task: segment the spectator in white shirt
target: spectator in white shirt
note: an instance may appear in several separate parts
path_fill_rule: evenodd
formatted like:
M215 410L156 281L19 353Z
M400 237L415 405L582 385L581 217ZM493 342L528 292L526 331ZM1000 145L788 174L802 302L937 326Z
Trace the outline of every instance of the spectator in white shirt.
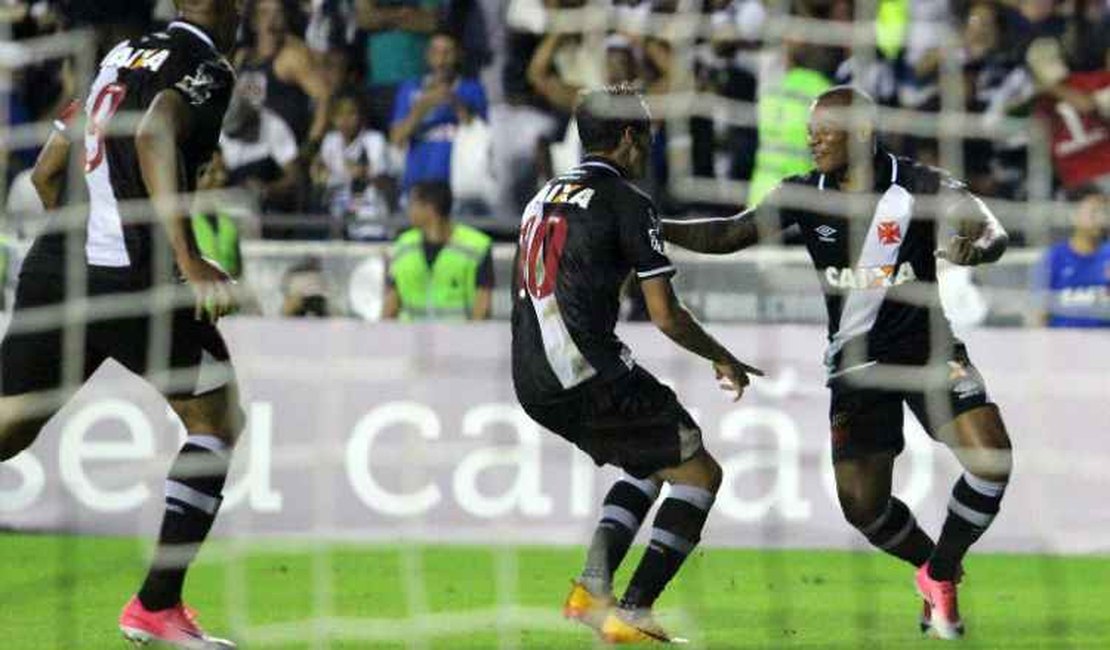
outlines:
M330 120L331 129L324 137L320 151L312 167L312 179L324 206L333 217L348 220L348 236L360 239L373 235L361 232L358 225L362 222L381 222L388 216L395 191L395 181L391 173L388 143L382 133L366 127L359 100L353 95L342 95L333 102Z
M265 108L257 108L236 91L226 116L220 146L229 177L229 186L244 187L255 193L264 212L293 212L299 208L301 170L298 145L291 129L277 114Z

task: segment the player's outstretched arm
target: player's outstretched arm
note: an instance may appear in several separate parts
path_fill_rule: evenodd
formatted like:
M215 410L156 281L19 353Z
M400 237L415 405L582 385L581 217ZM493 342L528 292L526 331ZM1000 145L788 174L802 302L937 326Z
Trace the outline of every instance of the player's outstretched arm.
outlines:
M675 295L670 279L665 276L641 280L641 286L651 320L666 336L687 350L712 362L722 388L736 393L736 400L740 399L749 381L748 375L763 376L763 371L739 361L711 335L701 325Z
M204 311L212 321L234 310L234 300L228 285L232 280L219 266L201 256L192 235L187 200L180 195L179 179L182 173L179 162L178 143L188 135L189 114L185 98L176 91L166 90L157 95L140 122L135 137L135 146L143 178L154 210L165 229L178 267L197 294L198 319Z
M62 133L56 130L50 136L40 153L32 172L31 181L46 210L51 210L59 207L69 158L70 140Z
M941 197L946 220L956 225L956 233L950 240L945 248L937 251L936 256L957 265L970 266L996 262L1004 254L1009 242L1008 234L987 205L978 197L965 190L959 189Z
M772 240L781 235L782 221L779 217L779 210L769 206L779 206L783 190L780 184L757 205L729 217L718 217L662 220L664 240L692 251L711 254L726 254L738 251L758 243L761 239Z
M757 243L759 239L759 233L750 210L728 217L699 218L685 219L662 219L664 240L692 251L711 254L725 254L735 252Z

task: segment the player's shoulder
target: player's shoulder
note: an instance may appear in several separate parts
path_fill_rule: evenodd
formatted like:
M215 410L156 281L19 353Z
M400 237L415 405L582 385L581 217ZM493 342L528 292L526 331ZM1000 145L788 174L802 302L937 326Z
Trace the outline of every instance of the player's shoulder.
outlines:
M621 172L607 163L588 161L557 175L547 183L541 194L545 203L566 203L587 211L593 211L601 209L637 207L650 203L651 199L633 184L625 179Z
M109 53L101 67L117 68L124 71L129 85L143 88L143 94L150 97L164 90L174 89L180 91L191 104L198 105L204 104L216 93L221 91L229 97L236 73L230 63L196 27L188 29L174 25L164 30L150 32L135 39L121 43Z
M900 156L895 156L895 163L897 167L897 174L894 182L913 193L924 194L934 194L942 190L967 191L967 184L945 169L924 163L908 157Z

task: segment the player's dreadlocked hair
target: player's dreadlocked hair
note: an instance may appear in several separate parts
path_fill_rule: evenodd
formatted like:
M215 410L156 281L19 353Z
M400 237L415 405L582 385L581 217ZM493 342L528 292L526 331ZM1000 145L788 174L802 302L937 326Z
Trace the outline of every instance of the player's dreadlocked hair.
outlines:
M600 152L615 149L620 143L626 128L632 128L635 134L650 133L651 125L650 113L637 87L631 84L622 83L583 93L574 112L579 135L583 148L587 152Z

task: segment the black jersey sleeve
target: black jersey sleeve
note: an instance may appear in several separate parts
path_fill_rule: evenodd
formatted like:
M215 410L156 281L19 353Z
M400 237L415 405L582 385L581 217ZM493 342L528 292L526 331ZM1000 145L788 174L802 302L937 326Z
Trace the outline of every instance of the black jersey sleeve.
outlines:
M618 212L617 217L620 245L623 254L640 279L674 276L675 268L665 253L660 219L652 201L644 195L630 193L627 198L614 202L613 208Z
M174 66L167 72L164 88L179 92L186 101L188 107L191 132L217 138L230 100L234 82L234 72L226 61L219 59L206 58L184 62Z

